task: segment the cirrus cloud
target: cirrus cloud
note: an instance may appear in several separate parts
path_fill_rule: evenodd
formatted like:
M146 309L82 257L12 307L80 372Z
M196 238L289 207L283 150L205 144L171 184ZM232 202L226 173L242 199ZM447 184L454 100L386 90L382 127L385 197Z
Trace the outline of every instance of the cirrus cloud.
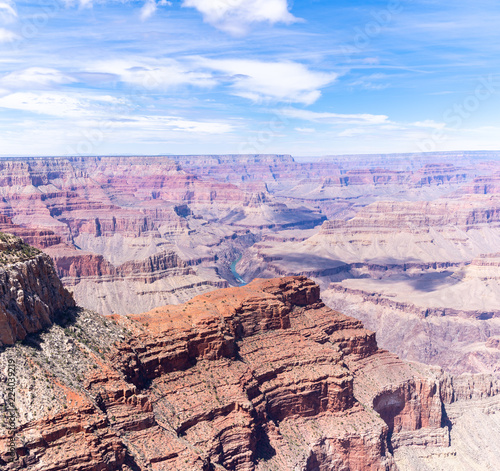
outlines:
M19 37L19 36L13 32L4 28L0 28L0 43L5 43L14 41L20 38Z
M0 20L4 22L8 22L13 20L13 19L17 18L16 6L14 1L9 0L1 0L0 3Z
M184 85L190 85L200 87L213 87L216 83L209 73L195 70L182 64L177 60L165 58L160 60L148 58L127 58L123 59L117 59L93 63L86 71L92 73L108 74L111 76L115 76L118 81L149 90L156 89L168 89Z
M107 115L110 106L116 107L125 104L124 100L107 95L71 94L56 92L32 93L34 92L16 92L0 98L0 108L31 112L32 113L65 118L70 117L75 117L80 118L86 116Z
M390 122L388 116L384 115L377 115L364 113L358 114L346 114L326 112L317 112L306 110L302 110L294 108L289 108L281 110L282 114L288 117L313 122L328 124L353 124L372 125L389 124Z
M14 2L10 0L0 0L0 44L12 42L20 38L18 35L12 31L1 26L9 24L17 20L17 16L16 6Z
M26 69L9 73L0 78L0 86L10 90L35 89L46 89L55 86L75 82L75 79L62 73L56 69L40 67L31 67Z

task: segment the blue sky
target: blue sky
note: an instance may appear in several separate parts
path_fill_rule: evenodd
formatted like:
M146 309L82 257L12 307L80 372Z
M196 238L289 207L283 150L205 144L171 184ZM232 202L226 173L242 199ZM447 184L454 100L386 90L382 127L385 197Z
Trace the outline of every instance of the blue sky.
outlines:
M482 149L499 149L500 43L500 3L492 0L463 1L405 0L368 1L204 0L42 0L36 1L0 0L0 155L290 153L294 155Z

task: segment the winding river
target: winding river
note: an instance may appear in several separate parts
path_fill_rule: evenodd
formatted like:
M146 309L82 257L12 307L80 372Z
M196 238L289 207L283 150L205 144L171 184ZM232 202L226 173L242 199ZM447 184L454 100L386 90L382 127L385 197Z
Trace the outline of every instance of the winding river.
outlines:
M241 260L242 256L241 254L239 257L239 258L232 262L230 268L233 275L239 284L239 286L243 286L247 284L244 279L240 276L236 270L236 266L239 261Z

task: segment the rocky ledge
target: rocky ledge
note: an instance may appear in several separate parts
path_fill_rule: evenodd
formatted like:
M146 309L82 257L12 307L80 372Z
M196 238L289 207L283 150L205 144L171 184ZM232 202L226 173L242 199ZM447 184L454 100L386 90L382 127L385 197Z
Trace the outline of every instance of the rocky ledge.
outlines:
M64 310L75 305L73 298L62 285L56 273L51 258L36 249L23 243L21 239L9 234L0 233L0 346L13 344L18 340L23 340L28 333L32 333L52 324L54 317L58 311Z
M168 306L139 315L105 318L84 310L70 310L45 331L27 337L23 343L7 348L0 356L0 366L6 377L0 382L2 397L7 398L7 365L16 364L16 430L0 429L0 467L10 470L154 470L205 471L228 470L246 471L347 469L352 470L397 470L393 452L404 446L448 447L449 433L443 413L442 388L448 398L453 394L454 382L441 380L437 371L421 365L402 362L396 356L377 347L374 333L363 328L361 322L326 307L321 301L318 285L302 276L268 280L256 280L244 287L220 290L196 297L184 305ZM14 437L18 459L11 461L8 439Z

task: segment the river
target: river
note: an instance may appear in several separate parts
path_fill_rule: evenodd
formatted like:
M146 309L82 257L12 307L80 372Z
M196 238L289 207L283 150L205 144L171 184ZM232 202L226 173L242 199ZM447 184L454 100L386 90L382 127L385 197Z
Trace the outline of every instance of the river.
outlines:
M240 276L236 270L236 266L239 261L241 260L242 256L241 254L238 259L232 262L230 268L233 275L239 284L239 286L243 286L247 284L244 279Z

